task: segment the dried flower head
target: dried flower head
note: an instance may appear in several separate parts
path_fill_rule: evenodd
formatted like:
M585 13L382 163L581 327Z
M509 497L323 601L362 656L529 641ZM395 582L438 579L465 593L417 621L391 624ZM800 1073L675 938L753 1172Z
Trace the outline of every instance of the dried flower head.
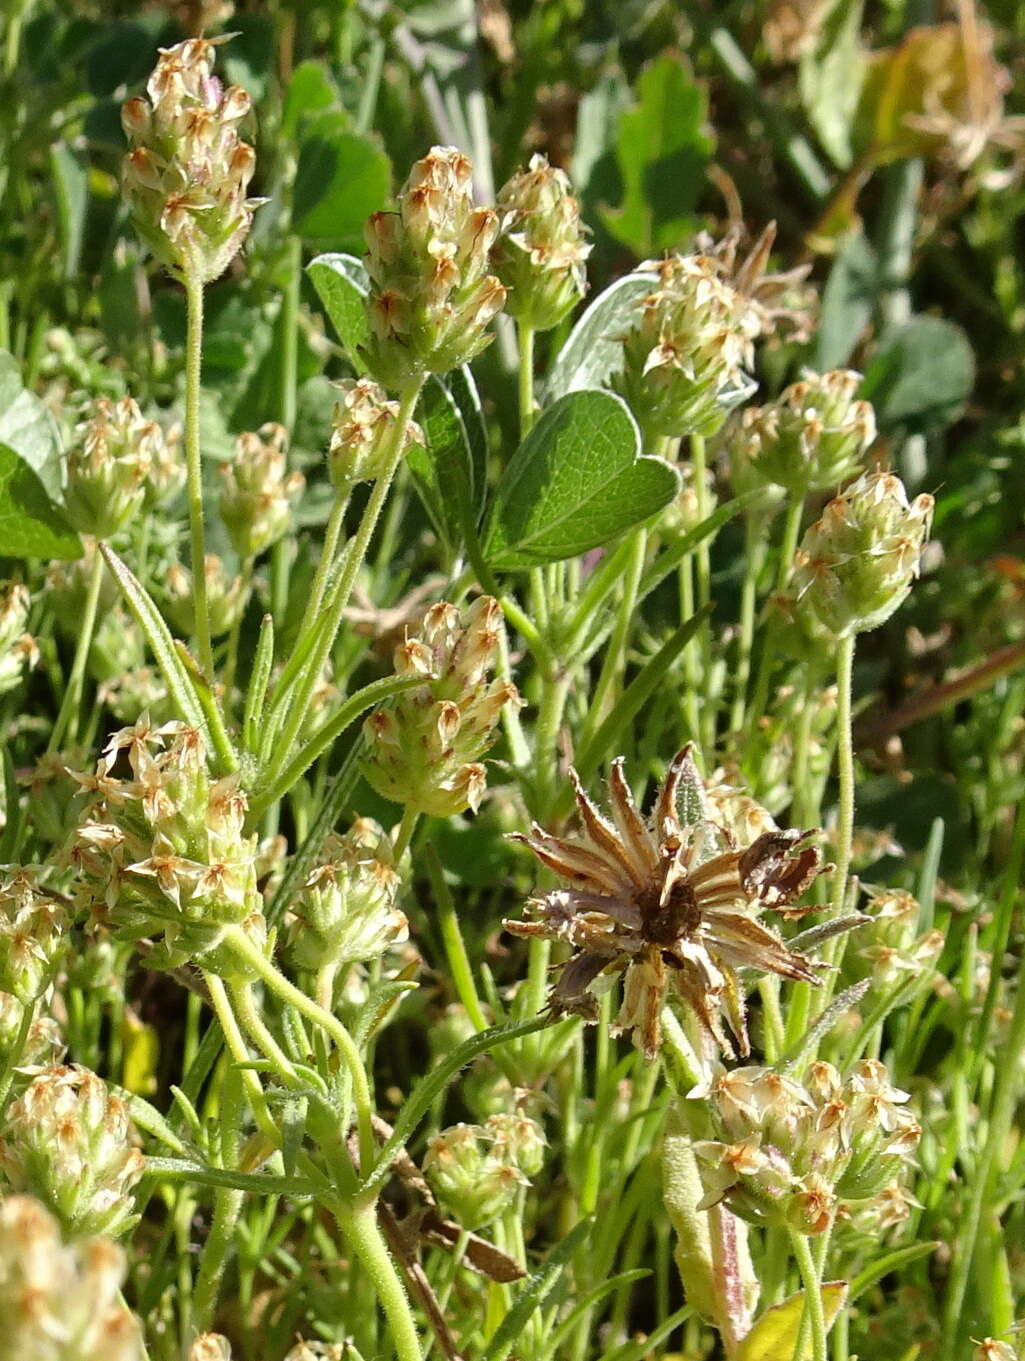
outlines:
M229 632L241 619L249 599L250 589L241 575L229 576L221 557L208 553L204 558L204 573L206 588L206 600L211 637L218 637ZM164 581L165 589L163 601L169 621L185 637L193 636L195 630L194 599L191 572L180 564L174 562L166 570Z
M238 137L237 127L250 110L250 97L239 87L224 88L213 72L216 41L196 38L160 51L160 58L147 84L147 97L138 96L127 101L122 110L122 121L130 149L123 163L124 190L138 233L159 261L178 278L191 273L205 284L221 275L242 246L251 226L254 208L263 200L247 198L247 188L255 167L254 149Z
M341 401L335 407L333 428L328 454L329 472L333 486L341 493L357 482L376 479L382 470L382 460L387 456L394 427L399 411L399 404L388 399L386 391L371 379L344 379L336 385L342 393ZM423 432L415 422L409 421L406 426L405 445L424 444Z
M373 213L366 225L367 263L371 286L366 302L370 333L365 356L371 376L387 388L399 389L429 373L443 373L475 357L490 341L485 328L504 305L506 290L489 271L489 253L499 226L496 212L473 203L471 161L456 148L434 147L427 156L415 163L398 198L398 211Z
M424 683L400 694L390 708L374 710L364 724L368 747L364 770L368 783L384 797L429 815L444 817L470 808L476 811L486 787L486 770L480 759L494 740L503 705L519 703L518 692L510 682L488 678L498 656L502 620L500 606L492 597L481 596L470 605L462 618L455 607L442 601L428 608L417 636L409 637L395 650L394 663L397 675L421 676Z
M803 497L808 491L833 489L858 470L865 452L876 436L875 412L869 402L853 400L862 376L854 371L840 370L819 375L809 371L768 406L747 409L742 413L739 440L746 446L743 456L761 477Z
M358 819L345 836L330 835L317 862L292 906L287 940L290 956L301 969L317 970L328 964L337 965L379 957L391 945L408 939L408 921L395 904L401 881L391 853L391 840L373 819Z
M892 1087L883 1064L864 1059L845 1081L829 1063L813 1063L805 1084L770 1069L751 1067L719 1072L688 1096L706 1101L713 1137L696 1141L693 1146L705 1194L698 1209L725 1202L729 1209L751 1223L785 1225L809 1237L827 1231L842 1206L866 1207L881 1197L892 1198L891 1187L917 1146L921 1128L904 1106L909 1095Z
M866 472L827 505L819 521L808 528L795 557L794 585L800 608L811 611L836 639L876 628L890 617L906 598L919 571L922 551L931 523L934 499L923 492L910 504L902 481L890 472Z
M729 414L753 389L746 372L753 360L752 342L759 329L758 319L746 301L723 279L718 263L709 256L674 256L642 266L657 272L658 284L639 305L636 320L623 339L623 367L611 384L625 398L649 442L658 437L716 434Z
M734 1052L723 1026L724 1019L742 1055L749 1052L743 989L738 971L745 968L817 984L814 963L792 950L758 918L763 907L792 914L794 902L823 869L817 849L803 845L811 832L767 830L741 850L730 830L716 822L689 746L677 753L658 794L649 824L639 814L624 775L622 757L613 763L609 784L612 821L599 812L571 771L584 836L578 839L557 838L535 824L529 836L516 835L547 868L572 885L531 901L534 920L504 923L514 934L566 941L576 952L561 969L550 999L553 1008L597 1019L594 991L622 972L625 989L616 1029L633 1032L635 1043L650 1060L661 1045L661 1012L669 993L680 998L726 1055Z
M224 483L219 504L220 514L233 545L243 560L257 556L281 538L291 526L293 505L301 495L306 483L302 472L287 472L288 433L280 424L270 422L263 425L258 432L243 432L236 440L236 460L221 464L220 471Z
M131 1191L142 1175L145 1163L141 1152L130 1144L130 1126L126 1107L94 1072L76 1065L44 1068L7 1112L0 1144L0 1167L12 1188L33 1194L57 1216L67 1234L75 1236L106 1235L116 1238L138 1220Z
M580 208L565 171L550 166L545 156L536 153L531 159L527 170L518 172L500 189L497 198L501 229L492 250L492 266L508 293L506 308L520 323L543 332L557 325L587 291L585 262L592 248L585 241L585 229L580 220Z
M0 1204L0 1316L3 1320L4 1346L10 1357L25 1361L145 1361L146 1353L139 1324L120 1299L120 1288L125 1272L125 1257L119 1248L105 1238L63 1245L59 1225L42 1205L28 1196L11 1195Z
M18 685L26 671L35 666L39 656L39 651L35 639L25 631L31 600L27 588L20 582L6 581L0 583L0 695L7 693Z

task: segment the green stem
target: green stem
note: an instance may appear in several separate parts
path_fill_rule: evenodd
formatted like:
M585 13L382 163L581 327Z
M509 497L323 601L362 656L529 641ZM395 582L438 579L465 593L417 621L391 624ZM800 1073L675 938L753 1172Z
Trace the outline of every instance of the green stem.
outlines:
M0 1113L2 1113L18 1066L22 1061L30 1032L35 1019L38 1003L34 1001L22 1004L22 1014L17 1035L11 1051L11 1061L0 1076Z
M272 785L288 760L297 737L307 719L309 704L325 661L330 654L344 611L347 606L359 571L404 452L406 429L414 411L422 383L418 381L405 389L400 398L399 410L382 463L382 469L375 483L356 534L347 548L337 581L333 587L324 607L327 623L308 661L296 694L292 697L289 717L278 743L280 756L265 778L264 784Z
M517 329L519 349L518 398L520 434L521 440L528 434L534 422L534 328L519 322Z
M189 513L193 599L196 637L200 663L212 682L214 671L205 572L205 540L200 433L200 389L202 354L204 287L196 269L188 268L184 277L187 311L184 438L187 469L187 497Z
M334 562L338 543L349 501L349 496L347 492L337 495L326 527L323 547L300 631L300 636L314 623L318 615L331 568Z
M730 721L731 731L739 733L744 725L754 637L758 582L763 560L763 518L756 515L748 515L745 520L745 567L741 593L739 631L734 696Z
M839 798L836 837L836 867L833 879L830 906L832 915L839 916L844 906L850 862L854 823L854 765L851 712L852 700L852 681L855 635L840 639L838 647L837 674L837 764L839 787Z
M372 1123L373 1109L368 1080L359 1051L352 1037L340 1020L309 997L278 971L244 932L237 928L229 928L224 937L224 943L268 988L285 1005L291 1006L325 1031L335 1043L348 1069L352 1081L360 1143L361 1169L365 1175L372 1165L375 1153L375 1147Z
M248 556L241 565L241 575L243 583L243 593L245 602L230 630L226 650L224 676L225 696L224 701L226 709L230 711L230 695L236 673L242 624L252 587L254 564L253 556Z
M640 581L644 570L649 533L641 527L632 534L630 558L628 562L615 626L607 648L601 671L589 706L587 718L577 745L581 749L587 746L597 727L611 709L615 699L617 686L621 687L626 664L628 639L634 627Z
M253 998L252 983L231 984L229 993L237 1015L256 1046L273 1065L284 1085L294 1087L300 1085L300 1080L292 1064L265 1023Z
M791 494L786 511L783 536L780 548L780 555L777 568L776 589L781 592L785 590L788 583L799 536L804 507L804 497Z
M403 856L409 847L420 816L419 811L410 806L404 810L402 818L393 838L392 855L394 864L398 866Z
M47 746L48 754L58 750L66 732L70 729L73 742L77 738L79 727L79 709L85 672L92 641L104 568L104 560L98 549L94 547L94 556L87 589L87 594L72 666L63 700Z
M219 1188L214 1193L214 1210L192 1296L192 1316L194 1328L199 1332L207 1331L212 1325L222 1281L245 1193L239 1190Z
M1001 1045L991 1103L985 1144L975 1169L969 1197L960 1222L946 1293L943 1330L945 1345L942 1361L957 1361L970 1315L964 1308L968 1285L971 1279L981 1225L987 1206L992 1206L1002 1156L1008 1145L1019 1095L1020 1058L1025 1046L1025 959L1019 961L1014 1009L1006 1042ZM1025 802L1018 807L1012 862L1018 860L1025 833ZM1016 898L1020 896L1020 877L1016 873L1004 882ZM994 955L992 965L994 973L1000 973L1002 960Z
M826 1321L823 1307L819 1275L806 1237L792 1230L788 1230L792 1250L800 1272L805 1294L805 1313L810 1318L812 1349L812 1361L828 1361ZM804 1354L799 1342L793 1361L802 1361Z
M460 929L454 901L445 879L442 864L433 845L428 843L425 848L425 864L432 886L439 922L439 928L452 980L459 998L475 1028L479 1031L487 1030L489 1024L479 998L473 977L472 969Z
M257 1126L276 1146L280 1145L281 1135L269 1111L259 1076L247 1066L251 1060L244 1036L238 1024L224 983L217 975L203 974L214 1012L220 1025L228 1051L235 1063L241 1066L241 1075Z
M354 1207L339 1204L334 1207L334 1213L342 1230L372 1282L389 1326L390 1336L398 1361L422 1361L423 1354L414 1318L405 1289L397 1273L378 1225L375 1202Z

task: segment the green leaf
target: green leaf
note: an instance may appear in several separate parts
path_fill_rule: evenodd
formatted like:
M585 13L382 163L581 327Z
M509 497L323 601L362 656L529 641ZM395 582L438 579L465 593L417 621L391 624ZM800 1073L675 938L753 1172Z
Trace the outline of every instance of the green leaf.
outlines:
M823 148L840 168L848 168L852 159L851 134L864 77L865 56L860 37L863 7L862 0L832 0L821 22L818 39L812 49L802 58L799 69L799 87L805 110Z
M875 251L861 231L847 233L839 248L824 288L817 335L814 366L820 373L846 365L869 323L880 285L878 259Z
M975 381L975 359L967 336L962 327L938 317L920 314L883 335L867 369L861 395L874 404L880 429L883 433L932 434L953 422L964 408Z
M677 540L651 563L643 574L639 588L639 599L643 599L671 573L704 540L718 533L719 529L742 511L756 504L762 494L759 488L744 493L719 507L707 518Z
M389 198L391 182L391 162L373 139L350 130L350 118L345 112L335 110L321 113L308 122L302 132L293 195L294 228L301 236L326 249L360 248L364 221L373 213L384 208Z
M63 278L70 281L78 271L88 204L88 159L82 151L71 147L65 142L57 142L50 147L50 168L55 193L63 256Z
M550 402L572 391L601 386L622 363L622 337L641 299L649 294L657 282L657 276L652 273L639 272L624 276L606 289L590 304L575 325L552 366L544 387L545 399Z
M866 1290L886 1275L903 1269L915 1262L928 1256L944 1245L939 1241L926 1241L908 1245L885 1254L852 1279L850 1286L850 1298L851 1304Z
M735 1361L794 1361L794 1355L804 1307L804 1291L800 1291L764 1312L741 1343L736 1353ZM846 1281L827 1282L820 1287L827 1328L830 1327L846 1301L848 1287ZM810 1340L799 1361L810 1361L812 1351Z
M187 672L176 651L172 635L150 596L127 566L109 545L101 543L100 550L121 590L132 613L143 632L160 669L172 700L181 718L193 726L205 730L206 726L203 711Z
M336 85L322 63L314 60L306 60L297 66L289 83L282 114L282 134L290 139L295 136L305 118L336 106L340 103L340 96Z
M20 454L5 444L0 444L0 550L6 556L20 558L75 559L82 556L82 546L77 534L67 525L59 511L52 503L39 477Z
M414 416L425 437L425 446L413 445L407 453L406 460L418 491L438 534L451 551L462 542L462 527L474 504L474 471L468 436L460 410L446 384L433 375L423 387Z
M546 409L510 461L498 485L484 543L484 556L492 567L505 570L527 568L568 558L602 545L656 513L679 493L679 472L659 458L640 456L640 433L626 404L613 394L595 389L569 393Z
M705 183L705 170L713 144L706 127L708 111L706 96L680 58L665 54L647 66L637 81L637 106L620 114L616 151L623 187L623 198L619 208L602 210L601 217L609 233L643 259L679 245L695 228L694 208Z
M355 256L339 253L329 253L316 256L306 268L319 298L351 362L359 373L366 369L359 352L370 336L363 301L370 285L365 267Z
M577 1223L567 1236L552 1250L519 1291L515 1301L486 1348L481 1361L504 1361L520 1339L525 1324L555 1287L565 1267L592 1229L592 1220L586 1219Z
M62 486L61 442L56 424L51 414L40 400L24 387L17 361L7 352L0 349L0 443L12 450L36 473L48 497L55 501L60 499Z

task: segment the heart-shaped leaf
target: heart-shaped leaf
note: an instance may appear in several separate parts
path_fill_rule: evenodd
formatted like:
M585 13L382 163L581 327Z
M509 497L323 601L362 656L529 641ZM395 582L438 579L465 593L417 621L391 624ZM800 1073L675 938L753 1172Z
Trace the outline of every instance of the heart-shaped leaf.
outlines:
M56 423L48 410L38 398L24 387L17 361L7 351L0 351L0 442L20 456L36 474L49 498L54 501L60 499L62 486L61 445Z
M601 293L590 305L576 323L552 367L544 388L546 398L551 402L571 391L599 387L622 362L622 340L640 300L651 292L658 279L653 273L637 272L622 277Z
M6 556L21 558L74 559L81 557L83 549L78 536L66 523L58 510L50 500L40 479L21 455L5 444L0 444L0 551Z
M329 253L316 256L306 268L320 300L350 360L359 373L366 369L358 353L370 335L363 302L370 286L365 266L356 257L342 253Z
M351 121L344 111L329 109L310 118L302 129L294 188L293 205L295 230L304 238L327 248L358 247L366 218L386 206L391 188L391 162L374 140L351 129Z
M613 394L595 389L568 393L546 410L517 450L499 482L484 542L484 555L492 567L505 570L531 567L568 558L602 545L656 513L677 495L681 481L675 468L655 457L641 457L638 427L626 404Z
M737 1350L736 1361L793 1361L805 1300L804 1291L800 1291L779 1304L768 1309L760 1316ZM846 1282L834 1281L821 1285L821 1294L827 1329L831 1326L846 1300L848 1287ZM808 1361L812 1354L810 1341L800 1361Z
M873 402L882 433L931 433L944 427L957 418L971 393L975 378L974 355L966 333L956 324L932 315L918 315L883 335L866 371L861 395Z

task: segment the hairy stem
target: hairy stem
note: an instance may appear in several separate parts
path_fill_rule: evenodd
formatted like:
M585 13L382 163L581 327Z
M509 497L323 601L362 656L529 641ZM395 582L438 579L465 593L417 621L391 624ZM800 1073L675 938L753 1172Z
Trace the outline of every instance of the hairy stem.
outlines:
M184 439L187 469L187 498L189 514L193 598L196 641L201 666L212 681L214 672L205 573L205 534L199 421L203 326L204 288L201 278L195 269L188 268L184 276L187 312Z

